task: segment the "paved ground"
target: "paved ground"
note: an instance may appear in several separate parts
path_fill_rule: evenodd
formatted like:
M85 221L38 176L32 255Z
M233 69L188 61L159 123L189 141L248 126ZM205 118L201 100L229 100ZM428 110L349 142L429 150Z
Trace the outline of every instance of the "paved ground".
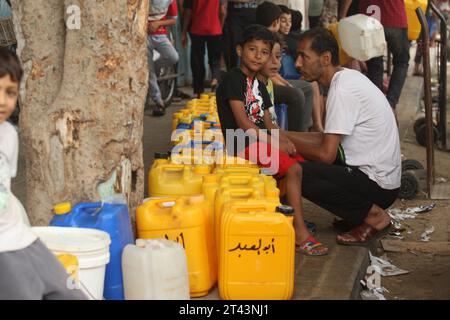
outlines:
M316 222L318 229L318 238L330 248L330 255L322 257L306 257L297 253L296 260L295 293L293 299L299 300L310 299L358 299L360 287L359 281L364 273L368 264L368 247L349 247L337 246L335 242L336 231L331 228L332 215L310 203L305 202L305 213L306 219ZM450 298L449 286L450 280L448 271L450 260L448 256L436 255L415 256L408 253L387 253L399 267L413 271L409 275L392 278L383 278L382 284L392 292L386 298L413 299ZM407 158L414 158L420 160L424 163L425 153L424 148L417 146L411 129L416 113L421 83L419 78L408 77L399 106L399 121L402 143L402 151ZM172 105L164 117L156 118L145 116L144 125L144 159L147 173L153 160L153 152L168 151L170 143L171 119L174 112L184 106L187 101L181 101ZM411 233L407 239L417 241L417 235L423 231L423 226L433 223L437 229L431 241L449 241L450 219L448 215L449 201L438 201L438 207L429 214L409 223ZM19 174L13 184L13 190L20 200L24 201L26 194L24 174L25 170L25 160L20 156ZM450 165L449 153L436 153L437 175L449 178ZM418 203L429 203L423 199L412 202L397 202L397 206L412 206ZM215 287L205 299L218 299L217 289ZM377 254L385 253L378 247L371 248L371 252ZM183 88L185 92L192 92L188 89ZM147 179L145 189L147 195Z

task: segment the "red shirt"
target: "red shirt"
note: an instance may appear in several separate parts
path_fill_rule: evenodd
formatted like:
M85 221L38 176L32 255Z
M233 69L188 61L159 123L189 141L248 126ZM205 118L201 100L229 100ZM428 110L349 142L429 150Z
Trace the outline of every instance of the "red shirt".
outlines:
M373 5L378 6L380 10L379 14L381 18L381 23L384 27L391 28L408 28L406 10L404 0L360 0L360 12L369 16L376 15L371 12L375 11L367 8Z
M182 6L186 9L192 9L191 22L190 32L193 34L203 36L214 36L222 34L222 30L220 22L219 16L221 1L219 0L185 0Z
M150 25L150 21L157 21L171 19L177 19L178 14L177 1L175 0L161 0L157 1L152 1L152 4L150 8L150 12L148 20ZM166 27L162 27L158 28L155 32L149 32L149 35L167 35L168 33ZM162 18L158 19L161 15L161 11L165 11L166 13ZM157 12L152 14L152 10L153 11L159 11ZM153 10L152 9L152 5L154 6ZM167 5L164 4L167 3Z

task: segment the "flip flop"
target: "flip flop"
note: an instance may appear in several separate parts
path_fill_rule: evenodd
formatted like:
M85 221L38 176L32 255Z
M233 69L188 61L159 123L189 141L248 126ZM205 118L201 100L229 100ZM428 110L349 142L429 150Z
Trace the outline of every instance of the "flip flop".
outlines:
M295 246L295 250L309 256L320 256L327 255L328 253L328 248L324 246L321 242L317 241L313 236L310 236L300 244L296 244ZM316 251L316 250L321 248L325 248L327 250L321 251Z

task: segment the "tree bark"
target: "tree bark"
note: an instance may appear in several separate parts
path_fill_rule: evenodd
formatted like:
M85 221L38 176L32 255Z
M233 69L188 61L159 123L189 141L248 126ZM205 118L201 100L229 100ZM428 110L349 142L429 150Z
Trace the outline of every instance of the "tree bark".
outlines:
M147 47L147 31L148 0L12 0L14 23L19 45L18 50L25 72L21 93L20 132L24 144L27 172L27 211L33 225L47 225L52 216L52 205L61 202L99 201L114 193L122 193L126 198L132 213L143 195L144 179L142 145L144 103L148 86ZM70 24L77 14L67 8L79 8L80 28L76 29Z

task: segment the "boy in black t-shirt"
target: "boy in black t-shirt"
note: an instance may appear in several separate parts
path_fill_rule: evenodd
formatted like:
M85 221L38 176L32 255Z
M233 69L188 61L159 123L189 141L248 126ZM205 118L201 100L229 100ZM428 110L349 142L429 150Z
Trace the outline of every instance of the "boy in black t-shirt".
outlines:
M233 154L257 163L262 167L268 167L279 177L286 176L287 192L287 201L294 209L294 226L296 233L296 249L308 255L322 255L327 253L328 249L309 234L302 215L301 188L302 170L299 163L304 161L284 132L280 132L278 126L271 121L269 110L272 104L265 85L256 79L257 74L270 59L273 43L273 35L265 28L257 25L248 27L244 30L242 40L236 48L237 54L241 60L241 65L227 73L217 89L217 99L218 111L225 140L228 154Z

